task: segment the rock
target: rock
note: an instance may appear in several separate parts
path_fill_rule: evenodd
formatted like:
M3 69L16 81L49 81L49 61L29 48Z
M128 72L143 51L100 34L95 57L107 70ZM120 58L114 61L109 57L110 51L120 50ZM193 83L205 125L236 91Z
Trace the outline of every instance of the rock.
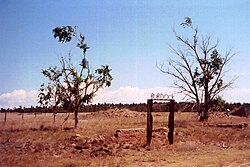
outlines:
M112 155L112 151L108 149L104 148L106 149L102 148L101 148L99 149L93 150L91 153L91 155L96 157L101 156L103 156Z
M93 139L91 142L91 144L97 144L98 142L98 140L97 139Z
M87 149L91 148L91 144L90 143L86 143L83 145L83 149Z
M125 149L129 149L134 145L127 143L123 145L123 148Z
M164 127L160 127L152 130L154 131L152 132L168 132L168 128Z
M61 149L65 149L65 146L63 145L59 145L60 150Z
M29 141L25 142L22 146L22 148L28 148L33 144Z
M222 143L221 147L224 148L229 148L229 147L226 143Z
M78 144L73 143L72 145L71 143L72 147L73 147L77 150L82 150L83 148L83 146Z
M132 138L132 137L136 138L137 136L145 133L145 128L133 128L129 129L120 129L116 130L116 134L115 132L114 136L117 140L118 137L120 141L121 137L123 139L126 141Z
M15 146L17 149L21 149L22 147L22 145L17 145Z
M82 146L78 145L77 144L74 148L77 150L82 150L84 148Z
M81 137L81 135L79 134L74 135L77 137Z

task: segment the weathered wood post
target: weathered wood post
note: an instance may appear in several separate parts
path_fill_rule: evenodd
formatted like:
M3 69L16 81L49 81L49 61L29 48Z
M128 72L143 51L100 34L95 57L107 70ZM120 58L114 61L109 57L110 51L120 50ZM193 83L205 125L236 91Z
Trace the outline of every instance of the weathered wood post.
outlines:
M53 124L55 124L56 120L57 111L57 107L55 107L57 106L53 107L52 111L53 115Z
M56 118L56 112L53 112L53 124L55 124Z
M152 99L148 99L147 102L147 129L146 134L147 132L146 136L147 140L147 145L150 145L152 136L153 120L152 113L152 109L153 101Z
M5 110L4 123L5 124L7 120L7 110Z
M174 108L175 102L174 100L170 100L170 104L169 113L170 111L169 115L169 119L168 128L169 128L168 137L169 143L170 145L173 144L173 140L174 128Z

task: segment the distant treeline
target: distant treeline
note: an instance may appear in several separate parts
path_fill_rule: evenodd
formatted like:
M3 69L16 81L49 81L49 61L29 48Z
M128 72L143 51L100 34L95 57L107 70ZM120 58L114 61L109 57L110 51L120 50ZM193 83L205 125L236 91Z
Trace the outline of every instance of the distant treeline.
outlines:
M142 103L136 104L138 103L126 104L114 104L106 103L100 104L101 103L97 104L83 106L80 110L80 112L90 112L105 111L109 109L128 109L134 111L142 112L146 112L147 110L147 105L146 103ZM26 107L19 106L19 107L11 109L1 109L0 112L9 112L30 113L53 113L51 112L63 113L68 112L62 108L57 108L49 107L51 108L40 107L38 106L34 107L32 106L28 108ZM211 106L211 110L219 112L219 111L224 112L224 111L233 110L234 108L238 108L243 106L246 107L250 107L250 103L242 103L244 104L238 103L225 103L227 104L219 105L215 105ZM186 102L180 102L175 104L175 109L176 111L185 112L194 112L194 103ZM167 112L169 111L168 104L166 103L155 103L153 106L153 111L156 112Z

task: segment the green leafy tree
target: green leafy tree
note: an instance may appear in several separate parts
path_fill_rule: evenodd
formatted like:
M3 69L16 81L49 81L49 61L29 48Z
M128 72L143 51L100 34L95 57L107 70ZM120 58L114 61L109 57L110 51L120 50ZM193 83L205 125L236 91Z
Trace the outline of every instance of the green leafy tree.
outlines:
M211 101L211 105L212 105L215 111L225 111L225 107L227 103L223 98L224 97L217 95L219 96L217 96Z
M228 88L232 85L235 78L226 83L224 80L225 73L224 68L233 55L230 51L226 53L224 57L220 54L217 48L218 44L218 40L213 46L211 43L211 36L208 36L200 38L198 35L198 27L194 28L192 24L192 20L188 16L182 24L185 28L190 28L193 33L191 38L187 38L183 37L177 33L174 28L174 33L177 40L181 44L176 48L170 46L170 48L176 56L176 59L170 59L167 67L163 64L157 67L163 72L175 78L174 85L176 87L181 91L179 92L185 94L185 98L188 100L192 100L196 102L196 109L198 112L201 120L208 119L208 113L210 104L217 95L221 92Z
M40 89L39 98L39 103L43 106L52 106L56 109L58 107L62 107L66 110L74 113L75 123L75 128L77 127L78 121L78 113L80 108L86 104L91 102L97 91L102 88L111 86L112 77L110 73L111 71L108 65L103 65L99 68L92 72L90 68L89 63L86 58L87 50L91 47L88 47L85 41L85 37L81 34L78 36L76 32L76 27L66 26L53 29L53 34L54 38L57 38L59 42L65 43L70 42L73 38L77 39L77 46L82 52L83 56L79 65L75 66L72 61L70 53L67 57L60 57L60 67L54 66L49 67L47 70L43 70L42 73L49 81L48 84L42 84Z

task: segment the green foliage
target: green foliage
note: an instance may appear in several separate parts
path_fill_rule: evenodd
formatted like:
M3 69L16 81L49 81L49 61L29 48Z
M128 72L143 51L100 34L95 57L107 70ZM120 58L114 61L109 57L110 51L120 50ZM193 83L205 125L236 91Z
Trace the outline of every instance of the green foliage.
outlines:
M64 43L71 41L72 37L75 36L75 31L76 27L74 28L70 26L65 26L61 27L57 27L54 29L53 30L54 38L57 38L58 36L58 41Z
M217 96L211 101L211 105L213 105L220 108L220 109L224 109L225 105L226 105L226 101L221 97L223 96Z
M184 17L185 21L179 25L182 25L183 27L188 26L192 26L192 21L190 17L185 17L185 19Z
M74 37L78 40L77 47L82 50L83 54L83 58L78 66L74 66L70 54L67 58L61 57L60 61L61 67L53 66L49 67L47 70L43 70L42 73L50 82L45 86L45 84L41 85L39 97L39 103L43 106L63 107L68 110L73 110L77 118L77 114L80 107L86 104L91 102L96 93L99 89L111 86L111 82L113 79L110 73L111 71L108 65L103 65L99 68L92 72L91 72L89 64L86 58L86 53L89 48L85 42L85 38L81 33L78 38L76 31L76 27L74 28L70 26L63 27L58 27L52 30L54 38L58 38L58 41L63 43L70 42L73 37Z
M223 67L224 63L223 58L222 59L217 50L217 49L214 49L211 54L210 57L210 59L199 59L200 63L199 65L202 68L196 67L193 75L194 77L195 82L200 88L203 87L204 87L206 81L209 83L212 79L217 78L218 75L220 75L221 70ZM223 80L220 78L216 84L217 88L221 88L221 87L223 84Z

